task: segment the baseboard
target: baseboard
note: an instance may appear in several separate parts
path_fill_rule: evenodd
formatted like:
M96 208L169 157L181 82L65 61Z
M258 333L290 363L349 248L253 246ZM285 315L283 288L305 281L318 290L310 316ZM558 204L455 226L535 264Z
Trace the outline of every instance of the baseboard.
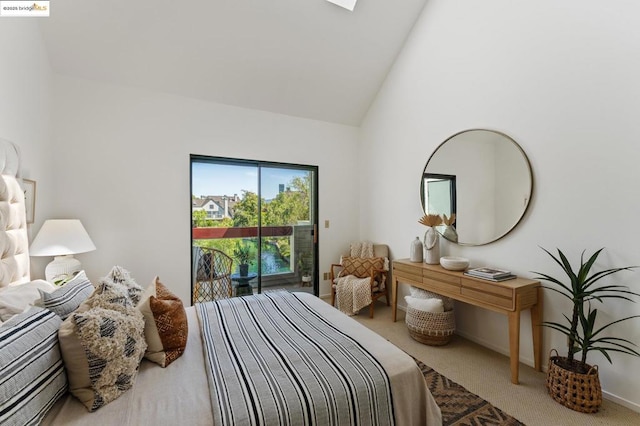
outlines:
M455 334L489 349L493 350L493 351L504 355L508 357L510 356L509 350L491 343L472 335L468 334L464 331L456 330ZM535 364L533 358L520 356L520 362L533 368ZM546 366L542 365L543 371L546 371Z
M495 345L459 330L454 333L468 340L508 357L510 352L501 347ZM602 389L603 398L636 412L640 412L640 404L635 403L603 390ZM532 358L521 357L520 362L533 368L534 368L534 362ZM406 312L406 307L398 304L398 309ZM543 372L547 372L547 365L543 362L542 368Z
M468 334L463 331L456 329L455 334L460 336L468 340L478 344L482 346L509 357L509 350L498 346L472 335ZM521 356L519 361L524 364L529 366L533 368L535 364L533 358L529 358ZM397 306L398 310L406 311L406 306L399 305ZM543 370L546 371L546 366L543 365Z
M635 403L627 400L616 395L610 393L602 389L603 398L636 412L640 413L640 404Z

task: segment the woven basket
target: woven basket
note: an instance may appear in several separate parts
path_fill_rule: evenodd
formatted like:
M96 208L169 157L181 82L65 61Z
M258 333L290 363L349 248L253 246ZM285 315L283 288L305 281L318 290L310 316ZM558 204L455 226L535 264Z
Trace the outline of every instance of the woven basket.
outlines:
M437 313L422 311L408 306L405 319L410 336L415 340L424 344L436 346L444 345L450 342L455 330L455 319L453 310Z
M594 413L598 411L602 401L602 394L598 371L598 367L585 364L589 371L585 374L578 373L565 369L556 363L561 359L567 360L565 357L560 357L554 348L550 355L546 383L547 390L553 399L565 406L576 411L586 413ZM577 366L583 363L574 359L573 363ZM551 355L555 351L555 356Z

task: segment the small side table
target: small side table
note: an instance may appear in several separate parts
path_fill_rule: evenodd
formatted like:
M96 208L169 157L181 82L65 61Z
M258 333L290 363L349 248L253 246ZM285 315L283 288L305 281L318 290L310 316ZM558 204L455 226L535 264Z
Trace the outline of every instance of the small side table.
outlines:
M235 290L235 296L252 295L253 293L253 289L249 282L257 277L257 273L248 273L247 276L242 276L237 273L231 274L231 280L237 283Z

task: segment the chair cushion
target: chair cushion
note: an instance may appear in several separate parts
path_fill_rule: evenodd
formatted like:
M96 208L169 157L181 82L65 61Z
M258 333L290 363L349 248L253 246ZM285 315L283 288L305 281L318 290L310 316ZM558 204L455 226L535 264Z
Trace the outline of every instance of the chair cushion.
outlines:
M342 265L343 269L340 274L342 276L353 275L359 278L371 277L371 271L373 268L378 269L384 269L384 259L380 257L368 258L351 257L342 257Z

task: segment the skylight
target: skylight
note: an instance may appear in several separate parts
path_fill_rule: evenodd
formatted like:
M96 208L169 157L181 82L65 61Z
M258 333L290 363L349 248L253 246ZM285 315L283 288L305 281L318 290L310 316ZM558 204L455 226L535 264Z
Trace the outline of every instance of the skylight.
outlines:
M339 6L344 8L350 11L353 11L355 7L357 0L326 0L328 1Z

